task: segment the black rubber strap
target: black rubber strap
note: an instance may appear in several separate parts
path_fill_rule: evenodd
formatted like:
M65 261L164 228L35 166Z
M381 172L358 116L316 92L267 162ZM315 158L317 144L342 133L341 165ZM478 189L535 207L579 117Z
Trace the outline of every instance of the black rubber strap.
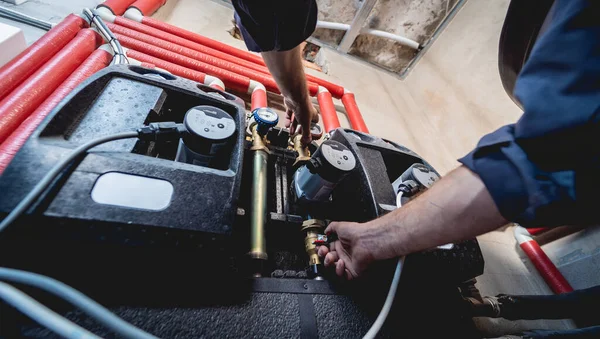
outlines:
M301 339L311 339L318 338L318 332L317 327L316 316L313 303L313 299L312 295L306 294L298 294L299 311L300 319L301 335Z

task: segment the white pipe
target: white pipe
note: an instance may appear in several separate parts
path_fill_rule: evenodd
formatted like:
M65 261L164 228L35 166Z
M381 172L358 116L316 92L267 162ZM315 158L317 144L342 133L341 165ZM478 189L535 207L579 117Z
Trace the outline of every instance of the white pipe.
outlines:
M397 42L402 45L415 49L419 49L420 45L419 43L413 40L397 35L384 31L371 29L367 28L362 30L361 33L364 33L375 36L389 39Z
M415 49L419 49L420 45L419 43L413 40L391 33L379 30L372 29L368 28L363 28L360 33L362 34L366 34L388 39L395 41L405 46ZM338 30L342 30L346 31L350 29L350 24L345 24L332 22L322 21L317 21L317 28L329 29Z
M342 30L346 31L350 29L350 25L341 23L322 21L317 21L317 28L329 29L338 30Z

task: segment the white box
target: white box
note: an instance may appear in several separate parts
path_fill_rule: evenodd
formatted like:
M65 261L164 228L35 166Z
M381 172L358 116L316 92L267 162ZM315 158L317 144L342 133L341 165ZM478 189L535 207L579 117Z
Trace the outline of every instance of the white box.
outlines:
M22 30L16 27L1 23L0 24L0 67L7 63L20 53L27 48L27 46L24 34Z

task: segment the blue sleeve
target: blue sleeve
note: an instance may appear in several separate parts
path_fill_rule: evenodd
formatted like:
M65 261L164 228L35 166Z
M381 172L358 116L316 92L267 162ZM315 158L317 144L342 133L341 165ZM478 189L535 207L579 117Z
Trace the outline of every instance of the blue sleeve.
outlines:
M506 219L531 227L597 223L600 218L600 156L600 1L588 0L557 0L551 12L551 20L547 29L539 38L517 80L515 94L523 105L524 113L516 124L508 125L482 138L475 149L459 161L479 175L489 191L501 213Z

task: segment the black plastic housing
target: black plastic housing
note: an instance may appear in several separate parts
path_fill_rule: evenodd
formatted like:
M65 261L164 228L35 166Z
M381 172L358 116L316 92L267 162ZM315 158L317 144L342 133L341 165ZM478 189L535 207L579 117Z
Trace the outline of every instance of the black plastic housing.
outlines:
M34 215L35 224L28 218L21 218L9 231L37 235L47 233L80 233L89 235L91 225L98 238L143 245L166 240L184 231L181 241L194 234L210 243L229 236L232 231L239 193L244 146L245 112L239 99L227 93L219 92L191 81L135 66L114 66L97 73L76 89L51 112L18 153L0 178L0 191L10 193L0 195L0 214L6 215L62 157L84 142L98 137L135 129L147 123L163 121L182 122L185 114L192 107L206 105L218 107L235 119L236 129L226 168L217 169L174 162L177 141L162 145L130 139L108 143L95 148L81 161L72 166L64 179L60 180L38 203L28 214ZM131 208L96 203L89 195L100 175L113 172L164 180L173 185L173 194L167 207L158 211ZM123 238L115 237L115 229L122 229Z

